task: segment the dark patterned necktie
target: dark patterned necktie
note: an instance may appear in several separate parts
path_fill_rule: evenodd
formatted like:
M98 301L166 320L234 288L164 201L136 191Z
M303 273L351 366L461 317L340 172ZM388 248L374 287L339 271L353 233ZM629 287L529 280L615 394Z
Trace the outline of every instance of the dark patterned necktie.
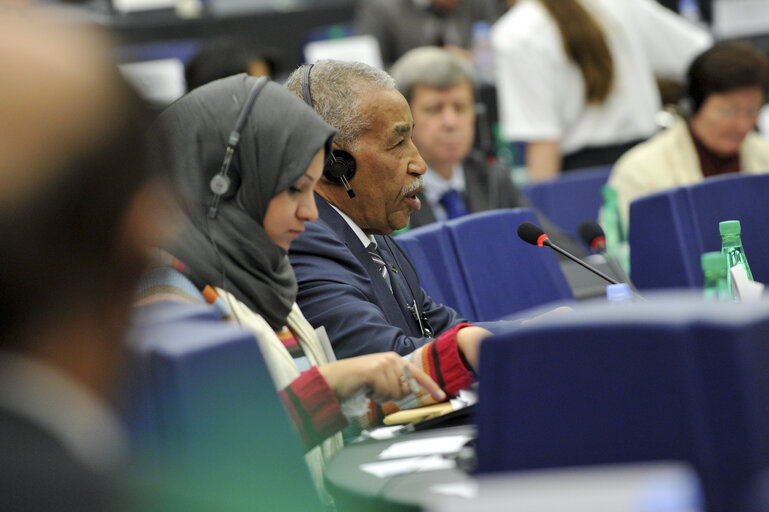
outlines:
M379 272L384 279L389 282L388 277L388 272L386 264L384 260L377 250L376 245L373 241L367 248L367 250L373 262L377 265Z
M445 209L448 219L451 219L463 216L468 214L468 210L465 202L461 194L456 189L449 189L440 197L439 202Z

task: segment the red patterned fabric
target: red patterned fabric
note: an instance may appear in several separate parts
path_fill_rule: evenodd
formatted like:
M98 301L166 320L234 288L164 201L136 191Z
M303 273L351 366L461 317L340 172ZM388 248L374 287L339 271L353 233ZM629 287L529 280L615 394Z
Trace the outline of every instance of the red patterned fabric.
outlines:
M331 435L343 429L349 424L348 419L343 414L338 400L335 394L315 366L304 372L287 387L279 392L281 398L303 442L306 449L310 449Z

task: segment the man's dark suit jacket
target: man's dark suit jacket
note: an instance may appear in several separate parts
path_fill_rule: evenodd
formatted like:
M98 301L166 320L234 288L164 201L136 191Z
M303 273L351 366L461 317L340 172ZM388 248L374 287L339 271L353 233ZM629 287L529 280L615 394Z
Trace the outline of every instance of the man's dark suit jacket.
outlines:
M513 183L507 171L503 166L496 164L489 164L485 162L482 153L473 151L462 164L465 176L465 187L464 198L470 213L503 208L532 207L522 192ZM543 229L557 245L578 256L587 255L584 247L573 237L565 233L541 213L537 211L537 215ZM423 195L419 194L422 205L419 211L412 212L410 219L410 228L416 228L436 221L432 207Z
M415 270L410 260L390 236L375 236L378 248L387 265L393 288L392 292L360 240L337 211L316 193L319 219L306 225L306 231L292 243L289 254L299 285L297 301L304 315L313 326L324 326L328 334L337 357L341 358L392 350L404 356L433 339L424 335L409 307L416 301L420 313L424 313L434 336L465 320L451 308L434 302L421 287Z
M62 511L98 511L117 510L107 480L82 466L69 455L54 437L38 426L8 411L0 410L0 452L2 460L0 467L0 510L27 511L53 510Z

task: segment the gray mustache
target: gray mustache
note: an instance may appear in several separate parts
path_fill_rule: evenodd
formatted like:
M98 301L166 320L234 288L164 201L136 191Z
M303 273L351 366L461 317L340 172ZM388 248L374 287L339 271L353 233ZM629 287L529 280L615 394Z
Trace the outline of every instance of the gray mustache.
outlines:
M422 190L424 186L423 177L419 176L417 179L405 187L402 192L403 196L408 196L413 194Z

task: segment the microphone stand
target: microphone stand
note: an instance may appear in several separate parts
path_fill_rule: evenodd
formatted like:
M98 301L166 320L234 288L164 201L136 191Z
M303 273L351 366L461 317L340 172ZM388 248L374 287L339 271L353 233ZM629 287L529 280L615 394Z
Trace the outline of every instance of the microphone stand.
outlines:
M543 240L543 245L547 246L571 260L597 275L605 280L611 284L620 284L619 282L604 273L593 267L589 265L570 253L562 249L556 245L552 243L549 239Z

